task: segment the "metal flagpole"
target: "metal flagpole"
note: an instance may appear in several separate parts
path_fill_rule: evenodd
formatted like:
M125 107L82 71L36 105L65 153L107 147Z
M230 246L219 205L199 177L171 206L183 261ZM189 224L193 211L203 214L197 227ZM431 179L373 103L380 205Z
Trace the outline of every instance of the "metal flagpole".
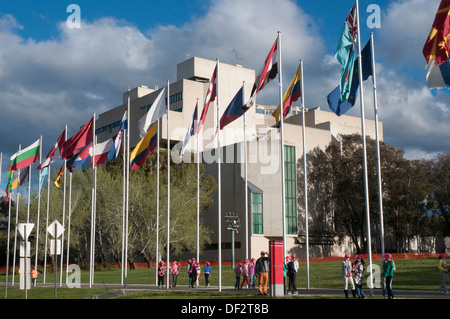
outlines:
M359 76L360 86L360 98L361 114L362 136L363 147L364 169L364 176L365 198L366 220L367 244L369 268L368 270L371 277L372 275L372 264L371 241L370 218L368 184L367 161L366 141L365 126L364 105L363 82L363 77L361 72L358 72ZM357 29L358 55L358 68L362 71L361 46L360 35L359 10L359 4L358 0L356 0ZM368 285L370 289L370 295L373 296L373 288L372 281L368 281Z
M94 261L94 246L95 234L94 236L95 228L95 207L96 201L95 186L96 181L95 180L95 146L96 142L95 133L95 113L94 111L93 120L93 135L92 158L91 156L92 164L92 187L91 192L92 190L91 201L92 199L91 206L91 232L90 255L90 276L89 287L91 288L93 283Z
M130 96L128 96L127 105L128 105L127 120L127 130L126 137L127 141L126 146L127 144L126 155L127 159L126 172L126 208L125 213L126 211L125 222L125 243L124 272L125 270L124 279L124 285L126 288L127 282L127 272L128 266L127 268L128 260L128 230L129 208L129 188L130 166L130 142L131 120L130 122L131 115Z
M306 139L305 135L306 131L305 124L305 105L304 101L305 101L304 89L303 70L303 60L300 60L300 64L301 76L300 80L301 82L301 93L302 101L301 99L302 107L302 128L303 146L304 182L304 189L305 211L305 229L306 251L306 269L307 285L307 289L311 288L310 287L309 274L309 228L308 221L309 217L308 208L308 201L307 178L307 174L306 163L307 165L306 156Z
M72 173L73 172L69 171L69 197L68 216L67 236L67 245L66 252L67 250L66 263L66 284L68 284L69 268L68 269L69 263L69 254L70 240L70 236L71 216L71 205L72 185Z
M378 181L379 203L380 225L380 236L381 252L383 259L385 254L384 239L384 231L383 212L382 189L381 171L380 154L379 127L378 129L378 114L377 97L376 80L375 57L374 49L373 32L370 34L371 46L372 70L373 70L372 79L373 86L374 106L375 123L376 139L377 159Z
M40 214L40 205L41 185L41 176L42 170L43 169L39 170L38 190L38 199L37 218L36 237L35 259L35 266L37 270L38 252L39 232ZM42 134L40 137L40 148L39 161L39 165L41 165L42 161Z
M286 210L285 199L285 170L284 147L283 134L284 112L283 107L284 107L283 103L282 82L282 73L281 50L281 33L282 32L278 31L278 42L277 47L279 58L278 56L279 68L278 74L279 84L279 88L280 110L280 122L281 156L281 184L282 196L281 194L282 200L282 227L283 235L282 233L283 239L283 259L286 255L286 215L285 208Z
M11 222L10 224L11 218L11 203L12 199L10 197L9 201L8 220L8 231L7 246L6 265L6 270L5 277L6 275L5 284L5 300L7 297L8 277L9 269L9 265L10 245L10 234Z
M248 176L247 155L247 151L246 128L246 113L245 111L243 115L244 133L244 171L245 179L245 258L247 259L249 258L248 249L249 245L248 232ZM243 81L242 91L243 106L245 103L245 81Z
M126 136L126 132L128 129L128 125L129 123L127 121L127 126L124 130L124 136L122 136L123 158L123 187L122 191L123 195L122 206L122 245L121 266L121 285L125 284L124 283L124 256L125 238L124 240L125 234L125 220L126 192ZM127 115L128 113L128 107L127 109Z
M65 218L66 198L66 180L67 170L66 168L67 160L64 160L64 173L63 171L64 177L63 200L63 213L62 222L63 230L65 227ZM61 255L60 259L61 263L60 270L60 287L62 287L62 283L63 263L64 251L63 246L64 248L64 242L65 232L63 232L61 240ZM65 132L66 136L66 141L67 139L67 124ZM94 132L94 136L95 138L95 134Z
M196 257L199 262L200 258L199 255L200 247L200 231L199 227L200 211L200 170L199 149L199 134L197 134L196 142L197 162L197 253ZM193 112L197 112L197 118L198 118L198 114L199 98L197 98L196 110ZM194 121L193 126L194 132L196 131L196 124ZM198 120L196 119L193 120L196 121Z
M48 238L48 232L47 230L49 226L48 223L49 213L49 209L50 189L50 183L51 165L48 166L47 185L47 202L46 219L45 238L44 260L44 277L43 281L45 285L46 281L46 272L47 258Z
M170 92L169 81L167 81L167 139L167 171L168 169L167 178L167 232L166 255L166 262L167 266L166 271L166 289L169 289L169 283L170 275L169 277L170 249L170 156L171 152L170 147Z
M218 261L219 265L218 273L219 277L218 286L218 290L221 291L222 289L222 282L221 284L222 276L222 265L221 244L222 240L221 235L221 160L220 137L220 115L219 92L219 59L217 59L217 71L215 79L216 83L216 87L217 111L217 149L218 171Z
M20 191L19 193L20 185L20 172L21 170L19 168L18 173L18 182L17 189L16 194L17 192L16 203L16 215L15 234L14 244L13 257L13 261L12 280L12 286L14 286L15 266L16 257L17 239L17 231L18 219L19 207ZM19 153L21 149L21 146L19 143Z
M157 124L157 178L156 201L156 208L157 206L156 213L156 243L155 266L156 269L155 274L155 284L157 287L158 283L158 271L157 271L159 260L160 260L159 255L159 204L160 196L159 198L160 178L160 119L158 119Z

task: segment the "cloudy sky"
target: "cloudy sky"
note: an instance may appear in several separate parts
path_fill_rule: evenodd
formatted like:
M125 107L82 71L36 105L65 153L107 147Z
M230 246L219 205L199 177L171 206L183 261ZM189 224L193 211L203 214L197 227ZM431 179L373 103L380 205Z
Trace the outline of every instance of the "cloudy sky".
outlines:
M167 80L176 81L176 65L191 56L206 58L259 70L279 30L282 37L282 50L284 87L288 86L301 58L305 62L305 103L308 108L319 107L329 110L325 97L338 85L338 76L341 68L334 57L336 47L343 23L354 2L350 0L339 1L239 0L152 0L108 1L104 0L38 1L2 1L0 8L0 151L3 155L1 189L5 188L7 164L20 143L25 148L43 135L43 157L47 154L67 123L69 136L75 134L78 128L89 120L94 112L98 114L121 104L123 91L141 85L164 87ZM426 73L422 49L429 32L440 0L360 0L361 41L364 45L373 31L375 40L379 118L384 124L384 141L405 151L406 159L431 158L450 149L450 90L429 90L425 79ZM278 98L276 85L269 85L259 94L258 103L275 104ZM365 82L365 118L374 118L371 80ZM80 7L80 28L71 28L67 21L72 12L67 12L67 7L74 2ZM367 21L375 17L370 5L378 6L380 15L379 28L369 28ZM360 117L359 100L348 114Z

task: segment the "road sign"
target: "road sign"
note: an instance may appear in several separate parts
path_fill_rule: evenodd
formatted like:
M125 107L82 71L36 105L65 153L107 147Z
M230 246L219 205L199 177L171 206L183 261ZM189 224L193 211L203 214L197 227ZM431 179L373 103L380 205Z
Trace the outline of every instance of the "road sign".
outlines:
M47 230L50 234L52 236L55 238L61 237L59 236L64 232L64 228L56 219L47 229Z
M32 223L19 223L17 226L19 232L23 239L26 241L31 232L34 227L34 224Z

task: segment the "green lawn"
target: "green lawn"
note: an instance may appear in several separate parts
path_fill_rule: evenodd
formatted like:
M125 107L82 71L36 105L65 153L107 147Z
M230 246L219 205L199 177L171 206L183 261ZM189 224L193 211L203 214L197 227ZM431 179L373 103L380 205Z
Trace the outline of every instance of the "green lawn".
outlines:
M393 288L397 290L401 289L436 290L440 283L439 273L437 267L437 259L423 259L421 260L395 260L396 270L394 274ZM322 262L320 263L310 263L310 272L309 276L310 288L342 288L343 284L341 277L341 262ZM56 291L57 299L80 299L107 293L112 291L105 289L80 289L60 288L58 283ZM127 284L144 284L155 285L155 268L147 269L128 270ZM117 269L102 269L94 272L94 284L121 284L121 271ZM52 299L56 296L54 287L38 287L30 288L27 293L27 299ZM13 287L3 288L8 299L25 299L25 292L19 289L19 277L16 273L15 278L16 283ZM235 280L233 269L229 266L222 266L222 286L234 286ZM301 263L297 283L299 289L306 288L306 264ZM126 298L159 298L161 293L157 291L136 293L132 295L122 296ZM188 285L188 278L183 268L178 278L178 286ZM212 286L217 286L218 268L213 266L213 273L210 281ZM208 298L230 298L230 295L223 293L212 294L208 292ZM81 278L81 283L89 283L89 271L82 271ZM183 292L171 291L170 298L183 298ZM54 275L47 271L46 283L54 283ZM241 294L237 296L242 299L249 297L254 298L255 293ZM202 293L196 291L195 295L189 294L191 299L194 295L202 298ZM43 282L43 274L39 273L38 284ZM5 283L5 274L0 274L0 282ZM204 285L203 274L200 278L200 285ZM375 261L375 265L381 266L381 261ZM165 291L164 298L168 297L167 291ZM65 271L62 278L65 283ZM13 279L10 273L8 280ZM58 273L57 279L61 278ZM0 291L0 299L2 295Z

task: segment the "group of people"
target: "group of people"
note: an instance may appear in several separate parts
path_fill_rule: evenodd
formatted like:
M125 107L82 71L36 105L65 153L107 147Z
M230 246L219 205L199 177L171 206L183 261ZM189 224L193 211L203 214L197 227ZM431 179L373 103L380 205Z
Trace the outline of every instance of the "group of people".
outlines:
M269 272L269 256L267 252L261 250L260 257L256 261L255 258L245 259L243 264L239 263L234 269L236 281L235 282L235 289L242 289L245 283L247 287L255 289L257 277L258 279L258 286L259 294L263 295L267 295L268 288ZM242 282L240 281L242 276Z
M362 285L364 277L364 258L360 255L354 255L354 262L350 261L350 255L346 253L342 265L342 270L341 275L344 280L344 293L346 298L349 298L348 291L349 285L350 283L353 298L364 299L366 298ZM393 273L395 269L395 264L390 253L385 253L383 261L383 297L385 297L387 292L388 299L394 299L394 295L392 288Z
M287 295L297 295L298 293L296 284L299 265L297 260L295 254L291 254L293 255L287 256L285 259L284 268L285 288L285 292L287 289ZM286 277L288 280L287 286L286 283Z
M157 270L158 276L158 288L165 288L165 281L164 279L166 275L172 275L169 279L170 288L176 287L179 271L180 273L180 267L176 261L172 262L172 266L166 267L165 261L159 261ZM200 263L195 260L195 258L188 261L187 269L187 273L189 281L189 287L199 287L199 279L201 272ZM207 261L204 267L205 288L209 286L209 278L211 274L211 266L209 261ZM169 271L169 273L166 272Z

